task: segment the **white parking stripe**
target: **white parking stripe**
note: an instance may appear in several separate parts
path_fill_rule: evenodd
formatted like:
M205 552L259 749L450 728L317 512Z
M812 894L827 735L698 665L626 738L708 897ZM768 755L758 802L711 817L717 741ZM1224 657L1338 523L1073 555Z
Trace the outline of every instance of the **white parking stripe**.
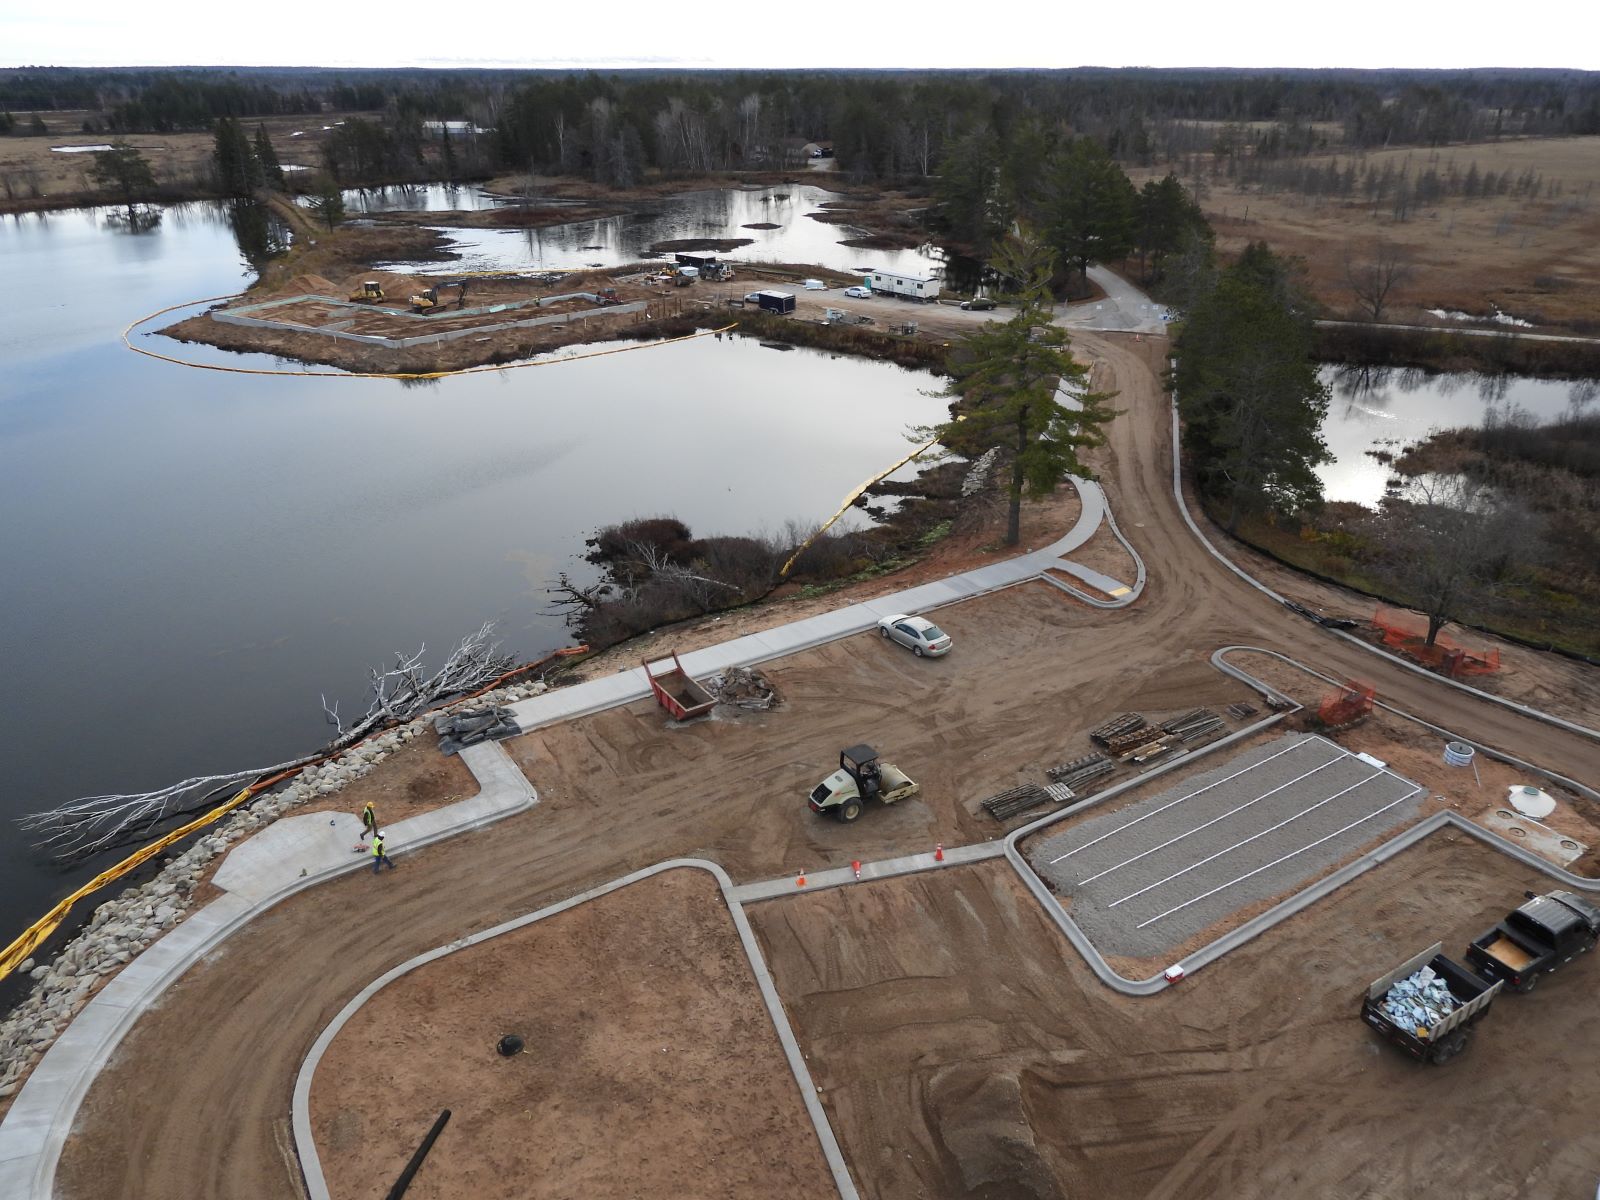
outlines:
M1406 795L1324 837L1248 873L1199 895L1139 924L1136 928L1142 929L1189 906L1274 867L1289 859L1328 841L1408 800L1423 789L1418 786Z
M1169 840L1080 881L1077 886L1084 886L1103 876L1146 857L1247 808L1335 764L1346 760L1348 756L1341 756L1300 775L1273 789Z
M1174 806L1242 775L1297 749L1316 745L1315 741L1307 739L1296 743L1232 774L1176 799L1152 811L1122 825L1050 861L1052 865L1067 858Z
M1277 824L1261 830L1251 836L1193 863L1169 876L1118 900L1107 906L1114 908L1127 900L1132 899L1183 875L1238 848L1248 844L1293 822L1339 797L1381 777L1382 772L1375 772L1361 780L1305 808Z

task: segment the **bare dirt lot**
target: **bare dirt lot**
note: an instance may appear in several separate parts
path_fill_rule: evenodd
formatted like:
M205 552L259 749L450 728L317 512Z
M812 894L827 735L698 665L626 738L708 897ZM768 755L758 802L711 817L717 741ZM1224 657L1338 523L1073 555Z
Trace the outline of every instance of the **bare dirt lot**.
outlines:
M1097 361L1121 411L1096 462L1120 524L1152 569L1143 597L1125 610L1094 612L1040 582L938 611L957 648L931 662L859 636L766 665L787 703L745 721L675 729L645 703L509 742L542 797L534 810L400 858L396 872L338 879L278 903L189 970L133 1028L91 1087L62 1156L57 1193L70 1200L131 1195L287 1200L297 1194L285 1131L292 1077L320 1029L367 981L415 954L651 863L698 851L745 880L999 835L977 802L1019 781L1113 711L1171 711L1238 698L1206 660L1216 646L1247 642L1283 650L1329 674L1370 677L1382 698L1483 743L1505 747L1563 774L1594 777L1595 742L1468 696L1367 654L1266 599L1211 560L1183 523L1172 500L1169 407L1156 382L1165 343L1077 334L1074 349ZM962 869L885 886L896 901L870 901L876 886L820 894L798 950L780 945L785 899L762 922L857 1173L869 1195L1252 1195L1571 1195L1593 1186L1595 1074L1589 961L1491 1016L1467 1054L1446 1069L1472 1085L1451 1087L1368 1041L1353 1012L1361 986L1438 937L1458 945L1540 880L1476 848L1447 843L1401 859L1168 994L1132 1007L1090 980L1008 878ZM847 826L812 816L802 797L844 746L867 738L924 784L925 795ZM1537 655L1517 668L1556 684Z
M1580 1066L1600 1050L1589 1004L1600 964L1584 960L1536 996L1502 998L1456 1063L1435 1071L1378 1042L1357 1017L1361 992L1371 980L1436 939L1458 948L1545 881L1462 838L1442 834L1152 999L1121 997L1096 980L1002 862L770 901L748 910L862 1193L883 1200L922 1197L1325 1197L1588 1195L1600 1140L1588 1114L1600 1099L1600 1077Z
M1217 232L1219 249L1234 254L1254 239L1305 259L1314 293L1334 314L1343 315L1356 303L1345 274L1345 257L1368 254L1374 241L1382 238L1402 248L1417 270L1413 279L1396 289L1386 320L1434 322L1423 310L1436 307L1486 316L1495 308L1543 326L1591 333L1600 328L1600 137L1534 139L1321 156L1312 163L1399 168L1405 164L1412 179L1431 167L1443 176L1452 164L1463 175L1474 165L1482 172L1536 173L1545 184L1559 184L1559 195L1452 198L1416 207L1405 221L1395 221L1391 204L1304 196L1286 192L1267 193L1207 175L1200 204ZM1166 171L1134 172L1137 182Z
M597 824L622 819L673 822L698 853L722 863L739 882L846 863L998 837L1006 828L980 809L981 800L1020 782L1042 778L1042 768L1081 752L1070 748L1105 714L1106 696L1083 676L1031 651L1041 642L1075 642L1098 616L1046 584L1033 583L938 611L938 622L956 641L951 655L922 660L869 632L764 665L785 703L773 710L674 725L650 699L536 731L506 745L550 807L587 812ZM922 784L920 795L888 807L873 806L851 826L808 812L804 796L836 767L840 749L864 740ZM1203 661L1187 661L1138 682L1129 706L1161 711L1246 700L1253 694Z
M425 965L380 990L338 1034L318 1068L311 1096L312 1118L324 1171L334 1196L381 1200L440 1109L453 1114L407 1196L515 1200L585 1196L745 1196L827 1192L832 1184L813 1129L715 880L704 872L679 869ZM508 1058L496 1054L496 1042L507 1032L524 1037L526 1050Z

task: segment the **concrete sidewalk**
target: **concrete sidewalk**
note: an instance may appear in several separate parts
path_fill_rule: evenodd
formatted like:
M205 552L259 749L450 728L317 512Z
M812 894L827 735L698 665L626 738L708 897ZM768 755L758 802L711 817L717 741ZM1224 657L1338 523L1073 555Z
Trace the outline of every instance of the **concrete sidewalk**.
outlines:
M367 866L369 855L356 856L351 849L360 832L359 818L347 813L315 813L282 818L238 844L224 859L213 880L226 894L192 914L128 964L75 1016L31 1074L0 1126L0 1198L46 1200L52 1196L56 1165L84 1096L127 1032L172 983L237 929L273 905L306 887ZM461 757L481 785L477 796L386 827L387 848L397 856L533 807L537 794L499 744L487 743L462 750Z
M699 678L737 666L751 666L875 628L881 617L899 614L918 614L1040 577L1045 568L1059 566L1063 557L1089 540L1106 517L1105 495L1098 484L1073 477L1070 481L1080 496L1081 512L1073 528L1061 539L1032 553L756 633L682 655L684 670ZM643 667L542 694L509 706L523 732L641 699L651 695Z

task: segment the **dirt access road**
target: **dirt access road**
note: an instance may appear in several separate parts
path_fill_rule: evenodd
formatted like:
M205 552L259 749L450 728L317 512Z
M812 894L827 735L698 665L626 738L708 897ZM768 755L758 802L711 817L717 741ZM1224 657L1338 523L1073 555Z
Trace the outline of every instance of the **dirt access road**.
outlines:
M533 812L427 850L381 879L357 874L292 898L255 921L186 975L134 1029L91 1089L60 1166L58 1194L71 1198L204 1196L211 1200L293 1198L297 1191L286 1133L292 1080L315 1036L344 1003L377 974L422 951L674 854L706 853L742 877L848 862L854 849L788 791L767 795L756 788L798 780L815 759L835 754L846 730L878 741L931 787L922 808L870 812L860 827L872 850L923 851L934 829L991 837L967 810L1028 760L1111 709L1176 706L1214 675L1204 659L1220 644L1250 642L1281 650L1333 674L1352 673L1374 680L1381 696L1437 722L1575 777L1594 780L1600 749L1594 742L1514 714L1377 659L1292 615L1217 565L1183 524L1171 495L1170 411L1156 379L1165 345L1157 338L1137 343L1077 334L1077 350L1101 364L1103 384L1121 392L1101 470L1119 523L1150 565L1150 583L1138 604L1110 614L1091 610L1040 583L939 613L961 640L956 653L937 664L856 651L863 639L821 648L771 666L791 705L773 741L792 748L777 762L738 762L692 747L704 729L669 730L645 709L600 714L545 736L562 761L541 760L537 735L511 743L545 798ZM888 1123L870 1149L856 1142L854 1169L870 1179L882 1154L918 1153L914 1133ZM1093 1157L1092 1134L1068 1132L1061 1154ZM1038 1019L1070 1026L1075 1014L1052 1004ZM993 1116L980 1105L967 1110L974 1137ZM1130 1022L1143 1002L1103 995L1096 1002L1126 1006ZM1184 1065L1146 1058L1143 1069L1154 1076ZM1225 1114L1201 1109L1191 1121L1218 1124ZM921 1038L912 1009L901 1037Z
M1595 1184L1600 1135L1591 1116L1600 1099L1600 1077L1589 1067L1600 1048L1592 1007L1600 961L1582 960L1529 996L1502 996L1461 1057L1443 1069L1419 1065L1379 1041L1357 1017L1366 984L1436 939L1455 949L1499 918L1526 888L1545 888L1549 881L1463 837L1437 836L1240 949L1176 989L1145 999L1124 998L1099 983L1003 863L984 864L765 902L747 908L861 1194L879 1200L938 1198L1189 1200L1193 1198L1373 1200L1589 1196Z

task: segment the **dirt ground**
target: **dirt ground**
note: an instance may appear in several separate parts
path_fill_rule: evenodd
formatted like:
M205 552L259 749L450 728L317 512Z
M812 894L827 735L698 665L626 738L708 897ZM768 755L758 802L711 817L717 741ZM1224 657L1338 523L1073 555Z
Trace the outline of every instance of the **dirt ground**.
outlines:
M1437 323L1423 311L1435 307L1487 316L1493 307L1551 329L1593 333L1600 323L1600 137L1509 140L1489 143L1320 156L1309 162L1401 167L1405 163L1412 178L1431 167L1443 175L1451 162L1463 176L1475 162L1480 172L1534 171L1546 182L1562 185L1558 197L1451 198L1415 209L1407 222L1394 222L1389 205L1326 199L1245 189L1224 178L1206 178L1200 204L1217 232L1218 249L1235 254L1249 241L1265 239L1277 250L1304 258L1314 293L1335 315L1345 315L1356 304L1344 268L1347 254L1360 259L1379 238L1401 247L1416 266L1414 278L1396 289L1384 319L1404 323ZM1137 184L1166 171L1131 172Z
M1024 781L1043 782L1043 768L1083 752L1073 748L1107 712L1106 694L1029 649L1042 640L1067 640L1093 617L1085 608L1046 584L1036 583L940 610L939 623L956 641L951 655L924 661L869 632L763 665L785 702L773 710L673 725L651 699L549 727L506 744L549 808L585 812L598 824L625 809L633 822L674 822L693 843L693 853L719 861L740 882L929 849L992 839L1007 830L979 807L984 798ZM804 799L817 782L836 768L840 749L866 739L923 786L919 795L889 807L875 807L851 826L808 812ZM1189 662L1142 680L1126 706L1157 711L1236 702L1252 694L1205 662Z
M476 1200L592 1197L780 1195L794 1188L819 1196L832 1185L819 1145L715 880L702 871L682 870L647 879L585 905L430 963L379 991L336 1036L315 1075L310 1110L323 1168L334 1196L382 1198L441 1108L453 1114L407 1194L417 1200L471 1196ZM507 1032L524 1037L526 1050L506 1059L494 1047Z
M1328 674L1369 677L1386 700L1486 745L1501 746L1567 776L1595 777L1595 743L1397 668L1291 614L1230 574L1199 547L1172 501L1169 408L1157 382L1164 342L1077 334L1073 343L1121 394L1098 467L1120 524L1151 568L1145 594L1129 608L1101 613L1039 582L938 611L957 647L942 660L917 660L868 634L765 665L787 700L773 712L675 729L646 702L507 742L542 795L534 810L402 857L395 873L335 880L276 904L190 970L135 1024L88 1092L57 1172L63 1200L133 1195L288 1200L296 1194L287 1124L292 1077L320 1029L366 982L415 954L663 859L698 852L747 880L998 836L977 803L1055 757L1077 732L1122 709L1172 710L1236 698L1206 659L1221 644L1277 648ZM1577 1194L1579 1174L1592 1187L1594 1073L1577 1067L1593 1055L1588 961L1493 1019L1452 1071L1472 1070L1476 1086L1450 1089L1366 1038L1353 1012L1360 987L1436 937L1459 944L1538 880L1482 850L1448 843L1439 866L1426 852L1379 871L1286 926L1298 940L1254 943L1169 996L1124 1002L1089 979L1012 885L969 887L959 929L941 923L943 881L970 877L965 869L890 886L911 899L873 912L870 947L843 936L874 886L821 894L802 962L777 942L771 919L762 918L791 1012L801 1021L855 1170L871 1195L1006 1196L1089 1194L1407 1195L1406 1171L1437 1170L1446 1195ZM925 795L846 826L811 815L802 797L847 744L867 738L924 784ZM1492 1162L1476 1150L1486 1128L1511 1130ZM1548 659L1533 655L1519 671L1545 673Z
M957 521L957 527L917 563L901 571L830 590L786 585L758 604L680 623L633 639L578 663L570 674L573 680L591 679L638 666L640 658L663 655L676 648L681 654L852 604L1010 558L1018 551L1001 544L1006 520L1003 505L974 505ZM1064 486L1052 496L1023 504L1020 547L1024 553L1036 550L1061 536L1075 523L1081 508L1075 490Z
M1478 1028L1465 1054L1437 1073L1379 1042L1358 1018L1360 995L1371 980L1436 939L1454 952L1545 880L1460 837L1434 837L1165 993L1149 998L1120 997L1093 976L1003 863L985 864L766 902L748 910L859 1187L874 1198L1259 1197L1355 1197L1588 1195L1600 1140L1589 1114L1600 1099L1600 1077L1583 1067L1600 1049L1589 1001L1600 966L1583 959L1533 997L1504 996Z

